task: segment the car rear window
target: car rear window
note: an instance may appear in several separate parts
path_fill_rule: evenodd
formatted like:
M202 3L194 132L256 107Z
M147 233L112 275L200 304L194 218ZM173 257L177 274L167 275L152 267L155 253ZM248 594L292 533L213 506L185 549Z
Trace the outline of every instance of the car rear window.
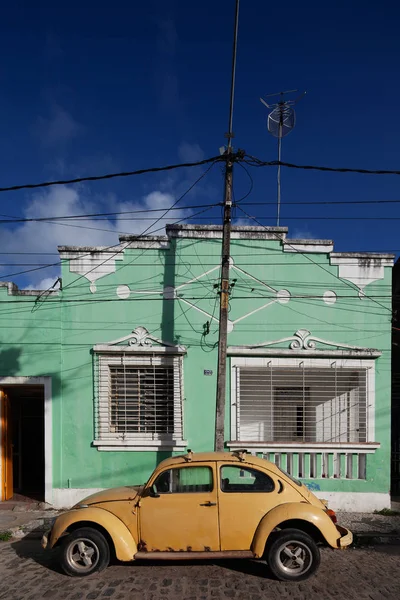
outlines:
M260 492L272 492L275 488L275 484L272 478L265 473L251 468L233 465L225 465L220 468L221 487L221 491L226 493L239 492L249 493Z

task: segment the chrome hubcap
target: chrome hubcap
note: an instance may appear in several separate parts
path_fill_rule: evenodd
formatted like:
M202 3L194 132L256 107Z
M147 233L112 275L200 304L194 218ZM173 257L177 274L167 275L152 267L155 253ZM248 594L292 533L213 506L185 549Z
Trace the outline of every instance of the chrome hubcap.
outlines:
M313 556L308 546L297 540L290 540L290 541L283 543L279 548L277 553L278 561L282 570L290 574L303 574L309 570L313 561Z
M97 545L92 540L85 538L80 538L82 539L75 540L70 544L67 550L66 557L69 564L73 569L83 572L84 571L90 571L94 569L99 560L99 551Z

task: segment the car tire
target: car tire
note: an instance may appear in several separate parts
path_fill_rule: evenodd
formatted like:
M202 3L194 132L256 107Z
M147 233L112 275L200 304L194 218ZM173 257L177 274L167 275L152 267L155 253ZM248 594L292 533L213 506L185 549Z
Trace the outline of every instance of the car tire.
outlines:
M265 556L268 566L276 578L282 581L301 581L306 579L316 572L320 564L320 552L315 542L309 535L298 529L284 529L272 535L271 542L267 543Z
M82 577L104 570L108 565L110 561L110 549L107 541L103 534L94 528L84 527L74 531L65 537L61 547L60 563L63 570L68 576Z

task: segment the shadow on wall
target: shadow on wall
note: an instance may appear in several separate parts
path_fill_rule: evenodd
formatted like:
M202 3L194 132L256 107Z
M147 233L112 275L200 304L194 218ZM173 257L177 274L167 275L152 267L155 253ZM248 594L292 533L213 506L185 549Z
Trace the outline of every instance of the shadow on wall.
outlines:
M161 338L163 341L176 344L174 326L175 314L175 296L176 258L176 239L170 239L170 244L169 249L165 254L164 280L163 283L164 290L161 321Z
M10 348L5 350L0 350L0 377L4 377L11 376L20 375L20 359L22 351L20 348Z
M141 485L145 484L156 467L164 460L173 456L172 451L164 451L160 450L156 452L147 452L150 456L146 462L141 461L140 473L146 472L146 475L138 475L138 471L136 467L136 452L128 452L124 454L129 454L132 461L132 466L126 466L124 469L112 470L113 482L109 485L104 486L104 482L102 479L104 473L97 472L94 477L88 476L80 477L75 473L71 474L72 488L88 488L115 487L124 486ZM68 474L64 480L64 485L59 486L64 489L67 489Z
M24 349L19 347L8 348L9 349L0 350L0 378L13 377L50 377L52 382L52 401L59 396L61 385L61 378L59 372L44 371L33 374L31 369L27 366L22 373L21 369L21 357ZM0 346L5 343L4 342L0 342ZM27 380L26 385L31 384Z

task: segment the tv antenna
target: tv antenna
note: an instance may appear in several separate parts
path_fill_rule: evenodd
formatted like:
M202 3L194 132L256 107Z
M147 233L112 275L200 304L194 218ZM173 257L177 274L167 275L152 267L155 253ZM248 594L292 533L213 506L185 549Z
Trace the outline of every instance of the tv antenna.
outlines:
M270 134L278 139L278 159L277 182L277 226L279 226L280 218L281 192L281 164L282 138L288 135L294 129L296 122L296 117L294 107L297 103L306 93L305 91L293 100L284 100L285 94L292 94L299 91L295 89L267 95L266 98L279 96L280 100L274 104L268 104L262 97L260 100L270 111L267 121L267 127Z

